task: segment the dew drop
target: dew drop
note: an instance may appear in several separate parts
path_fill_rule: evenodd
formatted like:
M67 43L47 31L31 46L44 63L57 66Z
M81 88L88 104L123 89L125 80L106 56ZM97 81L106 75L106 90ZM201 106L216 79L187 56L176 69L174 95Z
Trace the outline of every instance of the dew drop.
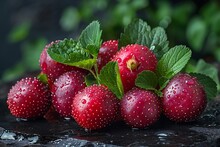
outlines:
M62 88L66 85L64 84L62 84L61 87Z
M39 137L38 136L34 136L32 137L28 137L28 140L30 144L32 144L36 143L39 139Z
M86 100L84 99L83 98L81 102L83 103L81 104L86 104Z
M187 92L184 88L182 91L183 93L187 93Z
M162 137L167 137L169 135L165 133L160 133L158 134L157 135L157 136Z
M128 96L127 99L127 100L131 100L132 97Z
M121 58L117 58L118 63L122 62L122 59Z
M65 117L63 118L67 121L70 121L72 119L69 117Z
M192 85L196 83L192 80L186 80L185 83L189 85Z

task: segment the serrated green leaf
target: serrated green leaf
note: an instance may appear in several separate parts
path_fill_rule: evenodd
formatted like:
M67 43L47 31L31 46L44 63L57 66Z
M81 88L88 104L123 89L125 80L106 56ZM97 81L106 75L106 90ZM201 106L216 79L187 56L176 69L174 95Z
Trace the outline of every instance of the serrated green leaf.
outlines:
M207 100L211 100L216 97L217 93L217 85L213 79L206 75L198 73L191 73L189 74L195 77L196 77L200 84L202 84L205 90L207 98L209 99Z
M169 79L166 79L168 78L161 76L163 77L160 77L158 81L159 81L158 84L159 82L160 90L163 90L165 88L169 81Z
M121 99L124 93L123 88L123 87L119 71L118 64L117 62L110 62L108 63L104 66L100 72L99 78L100 80L100 84L106 85L117 97L117 98Z
M218 74L218 70L214 65L207 63L202 59L201 59L197 62L196 66L190 71L192 72L204 74L208 76L214 80L217 84L218 91L219 89L220 91L220 86Z
M90 54L94 56L94 58L98 58L97 57L100 47L98 47L94 45L88 45L87 48L87 52L91 53Z
M165 53L159 61L157 67L157 74L161 77L166 77L168 79L172 78L172 77L183 69L188 62L190 58L192 53L190 49L185 46L181 45L171 48L167 53Z
M70 63L66 63L67 65L74 66L85 69L89 70L90 69L94 66L95 63L96 65L97 60L95 59L84 59L84 60L76 62Z
M168 48L169 42L167 40L167 36L165 30L161 27L157 27L153 29L150 34L148 40L149 38L149 44L146 46L149 46L151 50L155 53L156 57L159 59L168 51L169 47Z
M85 82L87 86L94 85L92 84L97 84L97 82L95 78L92 74L88 74L85 78Z
M55 44L54 44L50 47L49 47L47 51L50 57L54 60L61 63L73 66L78 66L76 67L87 69L91 69L94 64L96 63L96 59L94 59L87 53L86 49L84 49L80 43L72 39L64 39Z
M146 46L150 49L156 54L157 58L161 58L161 57L164 53L168 51L168 44L167 37L165 31L162 27L157 27L152 30L151 29L149 25L147 23L140 19L137 19L133 21L125 28L124 33L121 34L119 41L119 49L124 46L128 45L129 44L138 44Z
M147 23L140 19L136 19L133 21L125 28L124 33L121 34L119 41L119 49L129 44L134 44L136 43L141 45L145 45L149 44L147 38L147 34L149 34L151 30L150 26Z
M145 70L145 71L142 72L138 74L138 75L135 81L135 85L141 88L148 90L154 90L158 84L158 78L156 74L154 72Z
M79 38L79 40L83 48L86 48L90 54L91 54L95 57L97 57L99 50L99 49L101 45L101 39L102 31L100 29L100 25L98 21L94 21L88 25L82 32Z

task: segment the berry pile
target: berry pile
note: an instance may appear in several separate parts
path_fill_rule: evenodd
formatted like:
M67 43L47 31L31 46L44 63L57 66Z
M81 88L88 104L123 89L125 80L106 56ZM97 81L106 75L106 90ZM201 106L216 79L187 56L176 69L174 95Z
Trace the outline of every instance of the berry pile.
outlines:
M101 129L118 120L123 121L128 125L134 128L144 128L152 125L159 120L162 113L169 119L176 122L187 122L196 120L204 110L208 99L215 97L217 91L215 82L208 76L198 73L188 73L184 72L184 68L191 57L191 50L183 45L180 45L170 48L164 29L160 27L151 29L147 23L139 19L132 22L126 27L118 40L109 40L102 43L100 25L97 21L91 22L82 32L78 39L66 39L55 41L47 45L42 51L39 62L40 62L41 72L38 78L26 78L19 81L12 87L8 94L7 104L11 114L18 118L29 119L33 119L41 117L47 118L55 118L50 115L58 115L64 118L72 118L82 127L89 130Z

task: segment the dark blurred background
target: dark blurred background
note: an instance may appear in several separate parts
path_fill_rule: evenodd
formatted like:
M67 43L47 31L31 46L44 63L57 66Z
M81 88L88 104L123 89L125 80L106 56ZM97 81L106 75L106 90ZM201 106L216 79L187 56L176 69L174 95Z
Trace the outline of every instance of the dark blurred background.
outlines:
M6 82L16 79L25 73L39 70L39 57L42 50L46 44L54 40L72 37L76 38L85 26L94 20L99 20L103 31L103 40L114 39L118 39L124 27L134 18L140 18L144 20L153 27L160 26L165 28L170 42L170 47L179 44L185 44L193 50L193 58L187 67L186 71L192 71L203 72L213 77L218 84L218 70L220 59L220 2L216 0L209 1L205 0L198 0L194 1L188 0L183 1L153 0L95 0L91 1L83 0L52 0L5 0L1 1L0 12L1 16L0 39L1 39L0 48L0 82Z

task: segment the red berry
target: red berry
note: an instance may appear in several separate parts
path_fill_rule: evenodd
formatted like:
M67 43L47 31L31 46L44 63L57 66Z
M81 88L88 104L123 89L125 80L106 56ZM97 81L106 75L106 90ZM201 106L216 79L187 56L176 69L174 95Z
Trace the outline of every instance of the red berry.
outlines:
M115 56L113 57L112 61L117 61L119 66L119 71L121 76L123 87L124 85L124 90L125 92L131 89L135 84L135 80L138 74L144 70L156 71L157 60L155 54L146 47L141 45L135 44L132 45L129 45L117 52Z
M7 104L9 109L12 114L13 115L19 118L27 119L41 117L47 112L50 107L51 103L50 91L47 89L49 88L36 78L26 78L19 81L11 88L9 93L8 94Z
M78 69L77 67L65 65L61 63L59 63L55 61L51 58L47 52L47 49L54 44L56 44L60 41L54 41L56 42L52 42L45 47L40 56L40 61L39 59L41 69L43 73L48 75L49 80L53 81L52 82L61 75L66 72Z
M161 111L160 102L156 94L155 94L151 91L149 91L135 87L126 93L123 97L121 101L121 114L125 122L130 126L134 128L143 128L149 126L153 124L159 119Z
M74 98L72 108L72 115L77 123L82 127L89 130L94 130L104 128L116 118L118 110L119 110L119 102L118 100L112 92L107 89L107 87L100 85L94 85L87 87L78 93Z
M98 56L97 62L99 71L100 71L102 67L106 65L116 53L118 50L118 41L116 40L108 40L110 41L103 42L103 43L99 51Z
M52 95L52 101L53 105L58 113L62 116L65 117L71 117L71 115L72 107L71 107L74 96L81 90L86 87L85 80L85 74L79 71L73 71L65 73L62 75L57 79L56 80L52 86L52 91L51 89Z
M163 91L163 97L162 102L164 114L171 120L178 122L185 122L192 121L199 117L199 116L203 111L205 108L207 103L206 96L203 86L197 81L196 77L193 77L188 74L182 74L182 73L177 75L171 80Z

